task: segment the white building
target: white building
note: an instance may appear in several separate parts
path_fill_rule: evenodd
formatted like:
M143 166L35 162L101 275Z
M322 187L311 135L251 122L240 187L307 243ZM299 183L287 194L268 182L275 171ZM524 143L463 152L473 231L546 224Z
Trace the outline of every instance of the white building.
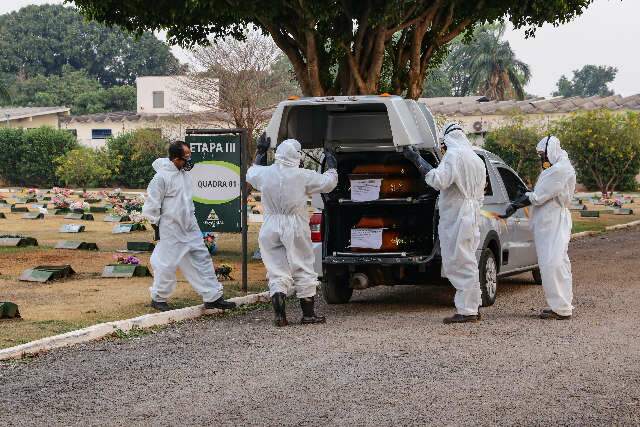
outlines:
M187 78L183 76L145 76L136 78L137 93L136 100L136 111L130 111L103 113L75 116L68 116L61 119L60 127L74 131L80 143L84 145L96 148L104 146L108 138L117 136L123 133L142 128L159 129L165 137L172 139L184 138L185 130L189 128L214 128L227 127L232 121L231 117L223 113L209 111L204 107L193 104L190 100L189 90ZM213 101L210 105L215 105L218 95L215 87L210 96Z
M53 106L51 107L8 107L0 108L0 127L19 128L35 128L43 126L49 126L55 128L61 128L61 121L70 114L70 109L65 107L59 107Z

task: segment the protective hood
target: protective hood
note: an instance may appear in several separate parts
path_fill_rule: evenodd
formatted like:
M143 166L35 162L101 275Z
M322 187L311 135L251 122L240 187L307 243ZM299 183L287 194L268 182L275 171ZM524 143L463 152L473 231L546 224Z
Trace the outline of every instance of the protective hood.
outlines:
M157 158L152 164L153 169L157 172L177 172L178 170L171 160L167 158Z
M284 166L291 167L299 167L302 156L300 143L294 139L287 139L280 144L277 149L275 156L276 162Z
M541 152L545 152L546 147L547 158L552 165L555 164L564 159L568 159L568 155L566 151L561 148L559 139L553 135L551 136L542 138L538 143L536 147L536 151Z
M468 140L465 134L461 129L461 126L456 122L448 122L442 129L442 136L444 143L447 147L447 150L452 149L471 148L472 146Z

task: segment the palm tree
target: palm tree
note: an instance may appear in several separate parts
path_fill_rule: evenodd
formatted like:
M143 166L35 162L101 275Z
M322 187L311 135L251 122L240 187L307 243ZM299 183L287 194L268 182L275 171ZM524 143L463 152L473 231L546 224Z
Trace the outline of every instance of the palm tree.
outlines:
M525 95L524 87L528 82L531 75L529 66L516 58L515 54L507 41L501 40L504 34L505 28L504 24L483 26L475 32L472 43L457 45L450 55L451 60L450 64L451 70L464 70L463 86L468 90L495 100L503 100L511 98L524 99Z

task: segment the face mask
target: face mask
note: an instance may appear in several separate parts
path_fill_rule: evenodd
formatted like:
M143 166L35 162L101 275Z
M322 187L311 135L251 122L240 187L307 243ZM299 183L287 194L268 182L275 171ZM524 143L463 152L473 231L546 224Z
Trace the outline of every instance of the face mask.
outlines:
M185 162L183 168L182 166L182 170L187 171L191 171L194 166L194 164L190 156L189 158L185 159L183 159L184 161Z

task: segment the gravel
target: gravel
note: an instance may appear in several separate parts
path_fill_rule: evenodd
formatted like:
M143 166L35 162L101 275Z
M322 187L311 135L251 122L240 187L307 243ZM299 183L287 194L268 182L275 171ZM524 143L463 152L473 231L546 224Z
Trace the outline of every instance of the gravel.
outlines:
M452 312L452 290L447 287L423 287L376 288L355 294L349 305L318 307L329 318L326 325L276 328L271 325L271 312L264 309L222 318L192 321L133 339L101 341L45 354L32 360L0 363L0 425L399 425L549 425L640 424L640 311L629 306L640 301L640 228L573 241L570 252L573 264L576 311L570 321L541 321L534 316L545 305L541 287L535 285L528 274L501 282L496 305L483 310L483 321L477 324L443 326L441 319ZM299 318L298 306L288 304L291 321Z

